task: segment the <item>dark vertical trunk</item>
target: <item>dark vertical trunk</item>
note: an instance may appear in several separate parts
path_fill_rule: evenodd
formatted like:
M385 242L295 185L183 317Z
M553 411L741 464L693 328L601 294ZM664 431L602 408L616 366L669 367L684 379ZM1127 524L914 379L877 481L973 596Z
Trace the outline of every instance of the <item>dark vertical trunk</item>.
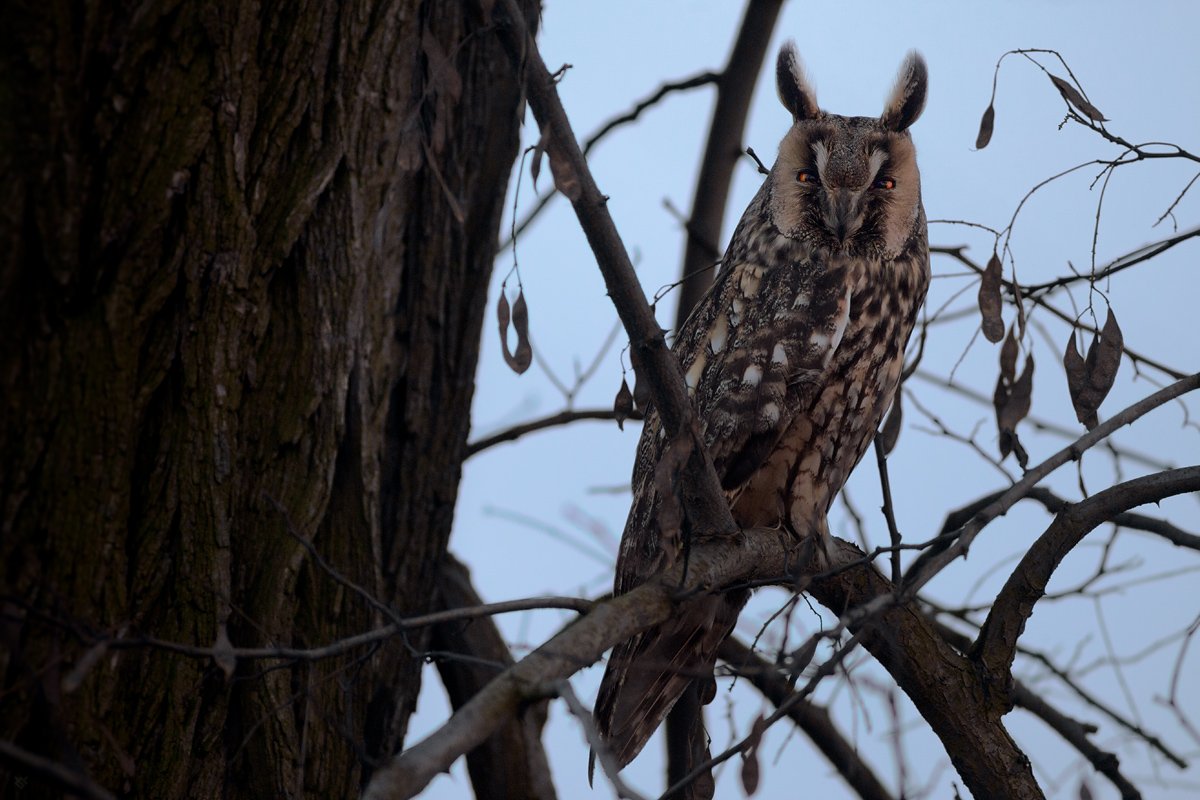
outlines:
M231 679L213 662L145 648L111 650L74 686L73 672L96 637L152 637L207 646L229 639L235 647L320 645L382 623L381 614L311 561L292 533L310 539L341 574L402 613L427 611L449 531L466 436L482 314L506 182L517 145L519 93L507 60L472 4L408 0L330 3L167 3L144 6L12 0L0 12L0 503L3 618L0 738L91 773L101 785L146 796L327 796L352 794L374 759L400 746L419 686L421 636L313 664L239 660Z

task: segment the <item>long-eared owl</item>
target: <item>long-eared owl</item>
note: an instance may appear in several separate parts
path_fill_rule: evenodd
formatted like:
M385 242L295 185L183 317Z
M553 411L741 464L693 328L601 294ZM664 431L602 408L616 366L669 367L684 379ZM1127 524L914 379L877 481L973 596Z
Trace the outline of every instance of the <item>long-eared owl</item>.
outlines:
M791 42L781 50L777 64L777 93L794 120L780 145L777 160L737 226L713 284L678 333L674 343L711 457L739 527L778 527L797 537L829 537L826 515L836 495L867 448L898 387L905 349L929 283L929 254L915 150L908 129L924 108L928 71L919 53L908 54L880 117L844 117L820 110ZM712 671L718 645L731 632L748 594L744 591L699 597L683 605L677 617L614 648L598 696L595 716L600 733L622 767L633 759L693 679L703 703L713 697ZM615 594L625 593L668 567L681 553L680 543L665 539L658 525L659 496L654 474L668 444L657 415L650 409L640 438L632 482L634 497L616 564Z

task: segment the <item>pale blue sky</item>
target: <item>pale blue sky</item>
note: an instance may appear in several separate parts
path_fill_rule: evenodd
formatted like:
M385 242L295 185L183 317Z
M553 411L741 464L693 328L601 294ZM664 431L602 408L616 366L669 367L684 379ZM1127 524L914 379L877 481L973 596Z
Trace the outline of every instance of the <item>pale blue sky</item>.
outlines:
M905 51L918 48L928 61L932 84L925 113L914 128L929 219L966 219L1001 228L1031 185L1078 162L1117 155L1116 148L1071 125L1059 131L1064 103L1042 73L1022 58L1007 58L1000 75L994 140L985 151L972 150L980 116L988 101L995 62L1006 49L1035 47L1059 49L1113 130L1131 141L1164 140L1200 152L1200 60L1196 48L1200 6L1194 3L1042 2L940 2L786 3L754 100L746 140L769 164L790 119L774 97L771 67L780 42L794 37L823 108L843 114L877 115ZM485 451L466 464L451 549L472 566L477 588L489 602L546 593L595 595L610 587L612 558L628 505L629 493L601 490L627 483L639 426L584 423ZM741 2L547 0L540 46L549 68L572 64L559 89L577 134L583 137L665 81L724 66L741 13ZM592 168L649 294L677 278L684 236L663 201L687 211L711 110L711 88L673 96L592 151ZM570 207L559 197L517 245L535 348L564 381L591 361L616 319ZM1040 604L1023 641L1083 666L1106 656L1096 609L1101 608L1119 654L1131 654L1184 625L1200 611L1195 572L1146 584L1102 599ZM1149 266L1112 279L1109 293L1129 345L1190 373L1198 368L1196 308L1199 245L1194 239ZM891 470L900 528L914 541L935 533L946 511L1007 484L1006 478L963 445L921 431L930 425L910 404ZM1039 193L1026 207L1011 239L1019 277L1027 284L1090 265L1097 192L1088 188L1098 169L1087 169ZM1169 224L1151 226L1197 170L1177 161L1123 167L1109 185L1095 252L1099 264L1170 233ZM489 309L479 372L472 437L562 409L565 401L537 366L519 378L504 366ZM1017 554L1045 527L1046 516L1022 505L986 530L966 562L953 565L929 587L933 597L959 604L972 586L976 602L995 594ZM1095 742L1116 752L1149 797L1184 798L1200 793L1200 768L1183 774L1136 743L1028 664L1017 668L1071 714L1103 725ZM819 695L894 790L898 779L887 734L891 724L873 687L888 683L865 656L852 692L844 680L824 683ZM758 797L852 797L805 737L781 725L770 731L761 750L767 767ZM1163 690L1177 650L1168 648L1125 668L1137 710L1132 713L1112 668L1096 667L1084 677L1087 687L1194 758L1200 749L1152 699ZM1051 796L1074 798L1088 768L1037 720L1018 710L1005 718ZM1032 413L1076 430L1059 362L1067 328L1043 313L1033 314L1051 339L1034 330L1030 341L1037 364ZM556 704L545 736L560 797L610 797L613 791L603 779L586 788L586 747L577 724ZM1200 436L1176 405L1160 409L1117 440L1179 466L1198 461ZM933 786L931 797L949 797L957 776L909 704L901 703L910 791ZM994 453L996 428L990 410L914 380L915 397L950 426ZM1118 540L1116 561L1139 560L1132 577L1200 564L1195 552L1177 552L1148 535L1124 534ZM922 366L934 374L948 376L971 339L978 318L968 314L960 323L935 328ZM763 704L751 689L721 689L709 717L715 750L729 743L728 700L739 736ZM522 653L562 625L565 613L540 612L501 618L501 628ZM620 339L573 403L576 408L609 407L620 382ZM865 462L847 486L876 543L885 539L874 465ZM979 339L957 366L955 382L991 395L998 349ZM435 673L430 670L408 741L415 742L444 718L447 704ZM625 774L650 797L661 791L662 747L655 740ZM1161 374L1136 378L1127 361L1102 417L1152 391ZM1088 576L1107 531L1097 531L1064 565L1051 590ZM981 261L991 252L991 236L960 227L932 225L929 238L936 244L967 244ZM724 238L761 181L748 160L736 172ZM1200 531L1200 502L1189 496L1148 510ZM467 798L470 790L462 764L429 786L428 798ZM966 279L946 277L934 281L929 309L968 286L956 307L969 307L976 288ZM786 598L781 592L763 591L742 618L749 632ZM1114 482L1112 464L1097 454L1085 460L1084 476L1090 492ZM1020 428L1035 464L1067 442ZM1200 224L1200 188L1175 209L1180 231ZM589 704L602 670L593 666L572 681ZM1068 467L1050 483L1064 495L1078 497L1078 474ZM741 797L734 768L718 779L718 796ZM794 632L812 631L821 621L807 609L795 616ZM522 513L558 530L553 535L503 515ZM499 258L492 303L513 259L508 251ZM1095 798L1117 797L1106 780L1089 776ZM1200 716L1200 689L1193 680L1183 695ZM535 194L525 171L519 206L527 209ZM956 264L935 257L934 275L962 272ZM665 328L675 315L673 294L658 309ZM839 505L831 521L835 532L852 535ZM532 122L523 133L527 145L537 140ZM1200 401L1186 404L1196 420ZM1145 469L1131 464L1125 478Z

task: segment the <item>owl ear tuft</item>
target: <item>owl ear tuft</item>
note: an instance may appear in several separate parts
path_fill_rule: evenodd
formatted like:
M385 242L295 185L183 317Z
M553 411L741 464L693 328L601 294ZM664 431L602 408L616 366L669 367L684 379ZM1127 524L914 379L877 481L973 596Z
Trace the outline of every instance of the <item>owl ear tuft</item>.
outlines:
M918 119L924 107L926 97L928 80L928 71L923 57L917 51L910 51L901 66L894 86L890 94L880 119L882 126L896 132L904 131Z
M796 51L795 42L788 40L781 49L777 62L777 89L781 102L792 113L794 121L816 118L821 114L816 102L815 92L805 76L803 66Z

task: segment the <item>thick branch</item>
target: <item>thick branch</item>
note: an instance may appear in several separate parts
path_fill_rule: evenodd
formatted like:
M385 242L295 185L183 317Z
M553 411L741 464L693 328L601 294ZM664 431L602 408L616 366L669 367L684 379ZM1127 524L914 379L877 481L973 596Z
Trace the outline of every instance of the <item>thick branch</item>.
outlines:
M687 435L693 443L693 456L688 461L685 473L687 484L685 508L694 530L709 534L732 534L737 531L709 455L701 440L691 402L686 392L678 361L665 345L664 336L640 286L626 250L600 192L583 157L556 90L555 83L540 57L515 0L507 0L502 4L504 20L497 30L505 49L524 76L528 102L541 127L557 185L571 187L567 193L605 281L606 287L630 340L631 355L645 379L667 436Z
M862 562L863 552L847 542L834 539L834 564L856 564L832 578L814 578L809 590L827 609L853 609L842 617L869 614L864 621L851 624L850 629L863 632L862 643L893 677L939 738L959 774L975 797L1043 798L1028 760L1005 729L1000 718L1007 708L1007 698L989 694L970 661L949 645L913 601L896 606L896 588L872 566Z
M690 221L686 227L687 235L675 329L678 330L711 283L714 262L720 257L719 246L721 229L734 168L741 154L746 118L762 63L783 0L751 0L748 4L728 64L721 75L706 147L697 181Z
M556 796L540 734L546 720L547 700L527 705L521 713L500 727L483 744L467 754L467 764L476 800L553 800ZM514 663L511 654L492 619L484 617L466 622L445 622L433 627L431 645L434 650L447 655L438 658L437 667L453 708L461 708L502 669ZM482 601L471 584L469 572L462 563L447 553L439 573L438 590L442 607L446 610L483 605Z
M863 800L892 800L893 796L837 728L826 709L809 701L788 703L787 715L806 734ZM776 668L757 655L742 643L731 637L725 640L720 647L719 656L760 691L772 703L778 707L784 705L793 694L793 689Z
M1200 490L1200 465L1145 476L1113 486L1061 511L1047 529L1027 551L999 593L981 629L973 651L973 658L982 664L991 678L1004 681L1010 673L1017 642L1036 603L1044 594L1051 576L1065 557L1090 531L1128 509L1186 492Z
M1095 726L1087 725L1061 712L1019 680L1013 680L1011 696L1014 705L1023 708L1040 719L1060 735L1081 754L1122 793L1123 800L1130 800L1141 797L1139 790L1121 773L1117 756L1096 746L1087 736L1096 732ZM961 652L967 653L973 643L969 637L938 621L933 623L941 635Z
M685 579L681 564L628 593L596 605L593 610L492 681L459 710L438 731L397 756L374 774L365 796L373 800L412 797L462 755L478 746L528 701L546 696L556 683L597 660L609 647L669 618L698 593L765 576L785 576L794 570L803 548L788 536L772 529L752 529L733 539L716 539L694 547ZM884 606L870 619L862 615L863 606L895 596L891 584L863 560L862 552L850 544L836 539L830 557L836 576L814 579L811 591L825 606L847 610L842 621L861 633L863 643L896 679L941 739L953 763L975 796L1042 798L1026 759L1001 725L999 705L986 696L970 662L948 645L915 606Z

